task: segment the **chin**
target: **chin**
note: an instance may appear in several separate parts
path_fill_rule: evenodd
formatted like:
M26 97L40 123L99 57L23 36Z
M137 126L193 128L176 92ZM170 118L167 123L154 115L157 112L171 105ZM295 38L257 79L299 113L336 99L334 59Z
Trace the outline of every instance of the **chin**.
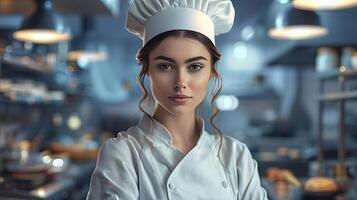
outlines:
M171 108L166 110L168 111L168 112L174 115L180 115L190 113L192 112L192 109L184 108Z
M195 109L192 106L188 105L182 105L176 106L178 105L173 106L171 105L168 105L164 106L165 110L172 114L173 115L180 115L189 113L194 112Z

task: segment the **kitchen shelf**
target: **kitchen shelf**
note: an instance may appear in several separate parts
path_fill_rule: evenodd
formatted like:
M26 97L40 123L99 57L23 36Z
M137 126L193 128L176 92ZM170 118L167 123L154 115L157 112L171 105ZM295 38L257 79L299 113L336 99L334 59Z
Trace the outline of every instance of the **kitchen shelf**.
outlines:
M357 91L352 91L354 92L347 92L331 93L323 95L320 95L319 100L322 101L335 101L346 100L350 100L357 99Z
M235 96L240 99L278 99L279 97L279 95L273 90L269 88L252 88L249 90L241 91L236 93Z
M341 72L337 70L333 71L323 72L321 72L317 74L319 80L334 80L339 77L342 77L346 79L357 79L357 70L348 70L344 72Z
M21 63L13 62L7 60L3 58L0 58L0 62L2 69L4 66L5 70L10 70L16 72L30 74L47 75L51 74L54 72L51 70L41 70Z
M6 60L0 57L0 76L1 78L14 79L29 79L34 80L39 82L43 82L49 85L52 85L54 81L55 74L53 71L36 69L36 68L22 64Z
M36 99L30 100L23 99L19 100L13 100L8 98L2 97L0 97L0 104L13 105L13 104L24 105L34 106L34 105L38 106L55 105L64 105L66 100L59 101L41 100Z
M37 82L44 83L51 90L56 90L63 91L67 95L71 95L76 96L83 95L84 86L79 83L75 86L71 86L69 82L65 84L58 83L58 76L63 72L47 69L41 70L33 67L22 64L9 61L4 59L5 58L0 57L0 78L15 80L31 80ZM65 75L67 79L73 78L73 76ZM45 101L37 101L35 102L43 103ZM30 105L32 102L30 99ZM26 99L24 102L27 103ZM19 101L22 102L22 100ZM70 81L72 80L67 80Z
M337 166L339 170L338 174L336 175L338 179L343 182L343 181L347 180L347 170L345 162L346 157L345 146L346 148L345 139L345 105L347 101L353 100L357 100L357 90L346 90L346 85L348 81L357 81L357 71L348 69L345 71L340 71L338 70L326 72L321 72L317 74L319 82L318 115L318 141L319 151L318 160L320 168L320 175L324 175L323 169L324 161L324 143L323 132L324 134L323 117L324 107L326 102L333 102L337 103L338 107L338 114L339 118L338 127L338 161ZM325 92L325 83L328 81L335 81L338 87L338 92Z

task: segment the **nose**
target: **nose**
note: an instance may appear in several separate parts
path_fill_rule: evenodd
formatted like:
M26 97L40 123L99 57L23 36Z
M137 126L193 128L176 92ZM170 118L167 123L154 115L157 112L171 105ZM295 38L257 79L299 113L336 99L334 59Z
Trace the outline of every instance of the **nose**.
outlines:
M174 89L176 90L185 89L187 85L186 78L185 73L184 75L184 70L178 70L177 72L176 79L174 85Z

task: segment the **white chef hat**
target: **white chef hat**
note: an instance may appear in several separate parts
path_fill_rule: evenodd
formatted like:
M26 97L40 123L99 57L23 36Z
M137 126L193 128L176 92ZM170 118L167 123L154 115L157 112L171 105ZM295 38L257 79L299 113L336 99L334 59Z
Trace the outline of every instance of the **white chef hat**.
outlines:
M199 32L206 36L215 44L215 35L217 35L228 32L231 28L233 24L235 12L231 0L134 0L128 11L126 22L126 29L143 40L143 45L145 45L149 40L163 32L174 30L189 30Z

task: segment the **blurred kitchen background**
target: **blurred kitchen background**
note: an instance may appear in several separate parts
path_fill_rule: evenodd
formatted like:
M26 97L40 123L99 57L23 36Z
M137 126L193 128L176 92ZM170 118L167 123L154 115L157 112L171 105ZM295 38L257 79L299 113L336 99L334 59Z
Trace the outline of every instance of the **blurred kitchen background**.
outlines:
M236 11L235 24L229 33L217 37L217 45L223 56L218 65L223 79L222 93L215 103L220 110L217 122L223 133L241 140L247 144L258 163L263 185L267 190L271 199L357 199L357 45L357 0L233 0ZM140 68L135 59L136 52L142 45L141 41L125 30L126 12L132 0L0 0L0 199L84 199L88 190L90 177L95 165L98 148L105 139L136 124L141 116L138 106L142 93L135 81ZM311 190L307 185L315 177L321 177L336 188ZM208 120L211 112L210 98L206 99L201 108L202 116ZM47 29L46 33L30 33L23 30ZM207 131L212 132L212 128L207 122ZM58 33L53 38L45 34Z

